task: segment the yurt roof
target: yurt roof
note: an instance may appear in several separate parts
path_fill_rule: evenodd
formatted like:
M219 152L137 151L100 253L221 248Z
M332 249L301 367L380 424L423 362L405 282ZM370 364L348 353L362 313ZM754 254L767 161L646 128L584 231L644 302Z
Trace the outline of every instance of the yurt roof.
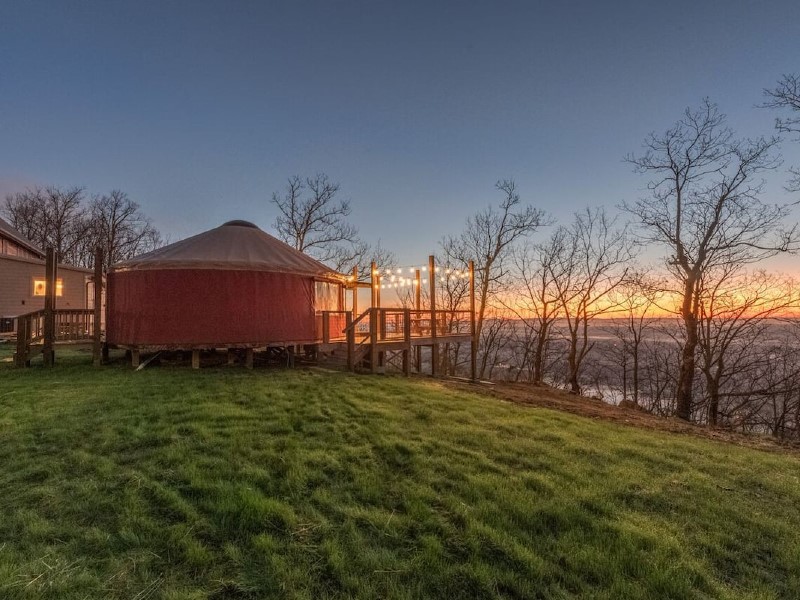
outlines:
M113 271L180 269L239 270L274 272L311 276L327 279L341 279L341 275L318 261L261 230L250 222L237 220L227 222L221 226L114 265Z

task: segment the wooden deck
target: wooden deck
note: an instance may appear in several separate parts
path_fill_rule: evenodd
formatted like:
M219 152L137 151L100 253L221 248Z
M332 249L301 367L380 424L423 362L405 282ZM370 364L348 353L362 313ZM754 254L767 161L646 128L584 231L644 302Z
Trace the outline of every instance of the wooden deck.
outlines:
M319 349L324 352L346 349L348 369L354 370L358 367L366 367L375 374L386 361L388 353L399 353L402 358L403 371L410 375L412 352L417 348L430 347L436 357L440 344L473 343L473 335L470 311L417 310L397 308L369 308L356 318L349 311L325 311L319 314L320 340ZM432 374L436 375L436 359L432 365Z

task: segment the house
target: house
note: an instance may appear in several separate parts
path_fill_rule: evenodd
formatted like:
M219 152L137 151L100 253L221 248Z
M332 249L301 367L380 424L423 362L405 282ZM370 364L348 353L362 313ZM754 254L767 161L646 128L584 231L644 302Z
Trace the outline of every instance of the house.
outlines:
M0 333L9 333L14 331L15 317L44 308L45 274L44 252L0 217ZM92 295L92 270L66 265L59 265L57 271L56 304L57 308L85 309L90 307Z

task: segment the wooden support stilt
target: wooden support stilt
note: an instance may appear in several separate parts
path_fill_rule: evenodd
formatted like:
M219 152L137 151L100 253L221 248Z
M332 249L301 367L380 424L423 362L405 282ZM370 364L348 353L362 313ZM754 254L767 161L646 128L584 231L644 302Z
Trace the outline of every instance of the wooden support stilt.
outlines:
M245 355L245 365L247 369L253 369L254 361L254 348L247 348Z
M233 349L228 347L227 352L227 365L231 366L235 364L235 353Z
M93 319L93 363L95 367L100 366L103 362L103 347L101 335L102 321L102 301L103 279L103 261L104 259L102 247L98 246L95 251L94 263L94 296Z
M196 349L195 349L193 350L192 351L191 360L192 368L195 369L199 369L200 367L200 351Z
M138 368L138 367L140 363L140 353L138 349L132 349L131 352L131 366L134 368Z

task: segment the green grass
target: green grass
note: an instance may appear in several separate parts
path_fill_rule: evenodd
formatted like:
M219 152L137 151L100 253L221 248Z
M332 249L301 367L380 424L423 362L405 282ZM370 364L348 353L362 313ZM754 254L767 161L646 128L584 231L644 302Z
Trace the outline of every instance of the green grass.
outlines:
M92 370L85 355L78 359L60 354L56 369L15 370L0 362L0 598L351 598L800 598L800 459L693 438L643 431L547 410L521 407L446 389L435 382L307 371L153 368L136 373L121 365Z

